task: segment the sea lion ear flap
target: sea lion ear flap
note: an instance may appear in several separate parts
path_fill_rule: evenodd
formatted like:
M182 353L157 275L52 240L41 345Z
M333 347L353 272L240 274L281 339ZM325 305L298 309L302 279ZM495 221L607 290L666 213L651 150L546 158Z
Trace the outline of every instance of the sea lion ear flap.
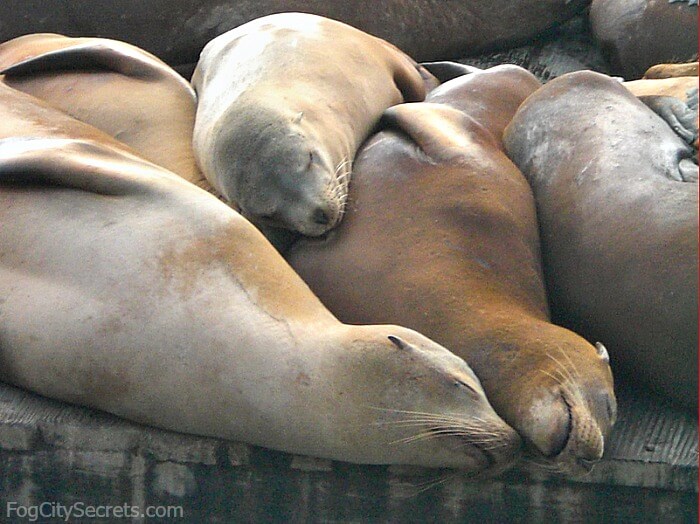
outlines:
M410 137L426 156L436 161L450 161L457 160L468 155L466 150L474 143L474 131L478 129L483 132L478 135L489 136L487 132L476 122L468 116L457 109L441 104L424 102L420 103L402 104L387 108L382 117L382 123L385 128L394 128L398 129Z
M404 341L400 338L389 334L388 339L401 350L408 351L412 349L411 345Z
M596 341L595 345L597 352L598 355L604 362L609 363L609 356L608 352L606 348L602 343Z

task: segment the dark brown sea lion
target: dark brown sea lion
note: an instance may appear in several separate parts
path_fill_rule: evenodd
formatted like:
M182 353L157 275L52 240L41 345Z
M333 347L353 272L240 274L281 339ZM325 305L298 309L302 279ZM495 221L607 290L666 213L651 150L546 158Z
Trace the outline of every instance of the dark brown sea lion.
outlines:
M366 143L357 157L346 219L323 240L306 239L292 246L286 258L337 317L351 323L399 321L428 333L471 363L496 411L527 440L536 459L574 473L586 469L603 454L604 439L615 419L616 405L611 374L604 347L595 348L577 335L550 322L541 267L534 199L526 180L506 156L499 137L522 101L541 85L531 74L516 66L503 66L451 80L430 93L425 104L403 104L387 110L384 129Z
M568 19L586 7L588 0L512 0L508 2L495 2L491 0L383 0L379 1L351 0L320 1L316 0L151 0L73 0L69 2L42 3L23 0L4 0L0 5L0 42L28 33L55 32L71 35L100 36L126 41L150 51L171 64L193 63L206 43L220 34L262 16L280 12L307 12L338 20L391 42L419 60L457 58L482 49L505 46L528 39L549 27Z
M418 333L398 326L350 326L339 323L253 226L218 199L164 169L135 156L111 137L0 83L0 376L3 380L53 398L99 408L136 421L173 430L232 439L291 452L362 463L392 463L461 468L474 472L499 468L513 460L520 442L516 434L493 412L476 377L463 360Z
M631 80L640 78L650 66L661 63L687 61L697 57L698 47L698 12L697 1L641 0L593 0L590 9L590 18L592 30L595 38L611 62L612 72Z
M505 132L505 143L510 156L528 178L535 193L542 237L543 256L551 304L557 317L589 337L604 340L610 349L614 371L625 372L637 383L644 383L688 406L697 407L698 285L698 166L692 159L694 149L677 136L664 122L614 79L590 71L562 76L544 86L524 103Z

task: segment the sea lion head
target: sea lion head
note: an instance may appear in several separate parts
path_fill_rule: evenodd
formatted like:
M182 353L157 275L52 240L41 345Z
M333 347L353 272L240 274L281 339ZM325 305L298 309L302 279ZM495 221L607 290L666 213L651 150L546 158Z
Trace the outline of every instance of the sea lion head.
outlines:
M258 107L240 111L226 119L227 123L219 126L220 136L216 137L214 152L215 166L214 184L224 197L237 204L244 215L256 224L291 230L309 236L318 236L335 227L341 221L346 201L351 161L347 157L334 161L314 134L314 127L306 125L304 112Z
M519 456L520 438L495 412L486 397L479 380L465 361L443 347L413 330L396 326L349 326L351 342L339 358L346 361L341 369L352 369L351 374L338 379L337 395L348 395L355 424L343 430L347 439L360 438L373 444L362 448L363 453L373 453L371 447L376 446L385 463L398 463L432 467L452 467L474 472L503 470ZM370 457L365 462L382 462ZM368 440L367 433L375 433ZM343 419L349 416L346 409Z
M495 405L507 407L498 411L523 437L528 458L543 467L574 475L588 472L603 455L605 439L616 419L617 407L607 349L600 343L593 346L571 331L544 322L536 329L540 332L521 348L527 355L527 366L521 366L516 379L506 390L517 389L519 399L492 400Z

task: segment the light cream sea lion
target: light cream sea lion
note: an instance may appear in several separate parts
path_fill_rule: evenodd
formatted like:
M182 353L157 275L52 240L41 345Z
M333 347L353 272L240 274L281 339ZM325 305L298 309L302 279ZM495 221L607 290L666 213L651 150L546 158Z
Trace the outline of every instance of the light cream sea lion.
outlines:
M541 86L534 76L517 66L503 66L451 80L431 92L424 103L399 105L386 111L385 128L360 149L350 190L347 217L324 239L304 239L290 248L286 258L335 315L346 323L400 323L421 331L469 361L496 411L524 437L533 460L574 474L586 470L603 454L604 442L617 413L611 373L604 347L594 347L577 335L550 322L541 265L534 199L525 178L506 156L499 138L521 102Z
M565 75L547 84L524 102L503 136L509 154L530 180L537 202L548 291L555 316L591 338L605 340L610 350L613 370L697 410L698 286L698 166L692 159L694 151L659 118L614 79L591 71Z
M202 171L217 191L240 207L243 214L257 224L283 228L310 236L320 235L336 226L342 218L353 159L357 150L387 107L406 101L422 100L426 92L424 70L403 53L386 42L337 21L303 13L289 13L262 17L215 38L203 50L192 80L199 97L194 132L195 155Z
M518 436L493 412L476 377L463 360L418 333L398 326L349 326L338 322L252 225L218 199L171 173L131 154L110 137L0 83L0 341L0 376L3 380L53 398L102 409L136 421L173 430L232 439L286 451L360 463L401 463L481 471L511 462L519 444Z
M10 86L39 98L68 114L105 132L131 147L146 159L164 167L201 187L209 187L195 163L191 142L196 103L193 89L182 77L155 56L126 43L100 38L70 38L55 34L32 34L0 44L0 75L0 79Z

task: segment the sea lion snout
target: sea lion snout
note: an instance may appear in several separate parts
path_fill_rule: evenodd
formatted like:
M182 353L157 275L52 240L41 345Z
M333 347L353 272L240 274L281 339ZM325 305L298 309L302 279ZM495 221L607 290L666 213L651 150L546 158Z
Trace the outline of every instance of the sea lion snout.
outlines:
M524 427L528 428L528 432L523 432L529 444L535 447L538 453L548 458L555 458L564 451L571 435L573 423L571 410L563 396L559 392L545 391L541 398L529 404L529 410L524 417L525 422Z

